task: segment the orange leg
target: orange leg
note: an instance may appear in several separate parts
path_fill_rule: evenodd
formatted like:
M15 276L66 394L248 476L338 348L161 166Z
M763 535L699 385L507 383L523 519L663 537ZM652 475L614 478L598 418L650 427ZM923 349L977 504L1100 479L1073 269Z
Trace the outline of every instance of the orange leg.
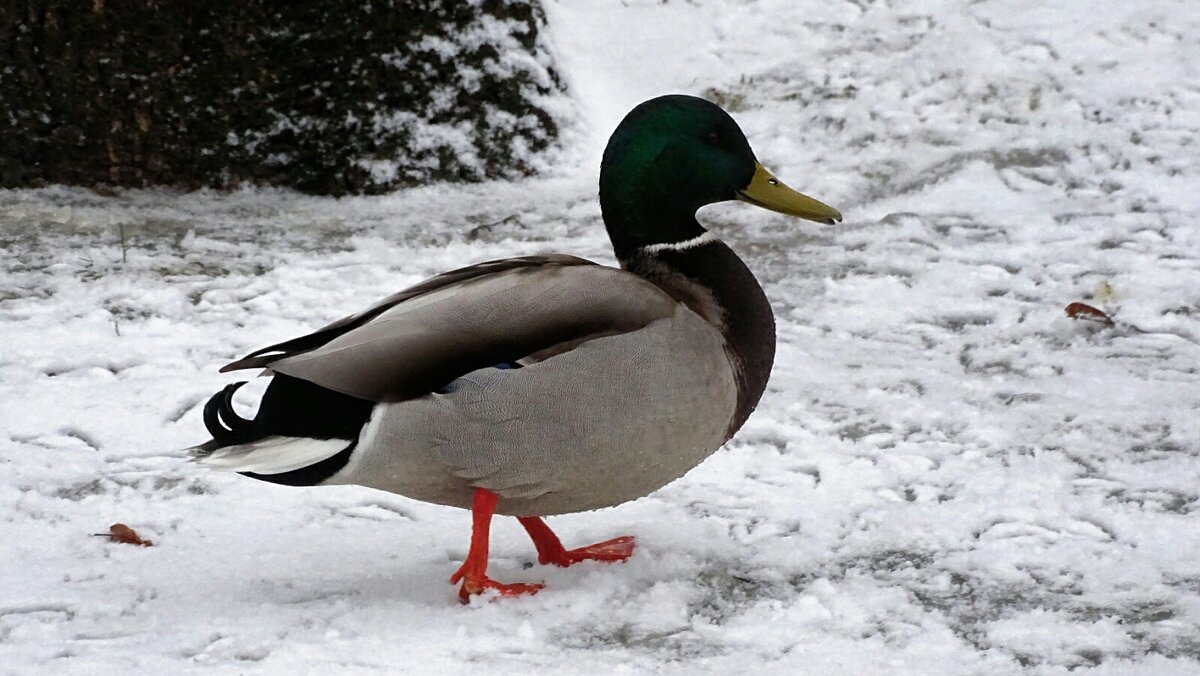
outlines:
M626 560L633 554L635 543L633 536L624 536L572 550L565 550L559 539L540 517L531 516L517 518L531 537L537 549L540 563L544 565L549 564L565 567L581 561L590 560L609 562L617 562Z
M495 589L503 596L513 596L536 593L544 585L523 583L503 584L492 580L486 576L488 557L490 524L497 502L497 495L487 490L477 488L474 495L473 506L473 526L469 552L463 564L450 578L450 583L454 584L462 580L459 595L461 602L467 603L471 595L482 593L489 589Z

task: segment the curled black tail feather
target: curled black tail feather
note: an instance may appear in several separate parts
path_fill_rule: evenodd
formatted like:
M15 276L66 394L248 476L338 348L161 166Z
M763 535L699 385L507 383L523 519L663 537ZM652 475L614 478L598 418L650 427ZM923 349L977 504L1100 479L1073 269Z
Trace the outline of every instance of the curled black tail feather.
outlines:
M375 402L355 398L306 381L281 374L274 374L259 404L258 411L253 419L242 418L233 410L232 398L245 381L230 384L212 396L203 407L203 421L213 439L194 448L194 454L204 456L220 447L251 443L272 436L355 440L370 417Z
M218 445L227 445L247 442L256 436L254 421L241 418L232 408L232 396L247 381L240 381L227 386L212 396L204 406L203 417L206 428Z
M348 443L343 450L314 464L277 474L240 473L248 477L279 484L299 486L320 484L341 470L348 463L364 425L369 421L376 402L352 397L294 377L275 373L260 400L258 411L252 420L243 418L234 411L231 399L244 382L232 383L213 395L203 407L203 421L213 439L191 449L192 457L203 458L223 447L250 444L271 437L305 438L318 440L343 439Z

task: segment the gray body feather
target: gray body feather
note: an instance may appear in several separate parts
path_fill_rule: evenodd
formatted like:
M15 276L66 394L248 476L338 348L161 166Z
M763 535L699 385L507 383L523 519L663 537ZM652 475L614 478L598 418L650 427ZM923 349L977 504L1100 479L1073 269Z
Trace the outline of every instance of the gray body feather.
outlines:
M364 485L425 501L470 508L475 487L487 489L499 495L498 514L546 515L602 508L639 498L683 475L725 443L737 405L738 387L725 340L719 328L662 289L638 275L567 256L548 256L491 262L438 276L310 335L261 350L222 370L264 367L355 397L378 402L347 465L325 482ZM524 368L503 371L491 365L520 361Z
M717 331L685 306L677 305L673 314L632 332L598 338L547 360L516 370L481 369L454 381L448 392L381 406L372 419L350 465L330 481L365 485L425 501L470 509L474 487L485 488L500 496L497 513L513 515L550 515L611 506L642 497L686 473L722 445L737 402L734 376Z

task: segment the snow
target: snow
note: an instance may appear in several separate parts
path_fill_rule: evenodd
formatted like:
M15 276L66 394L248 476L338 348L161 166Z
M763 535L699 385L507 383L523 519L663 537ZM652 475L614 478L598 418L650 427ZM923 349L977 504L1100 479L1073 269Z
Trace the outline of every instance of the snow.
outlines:
M731 1L589 3L550 2L548 35L570 89L576 122L540 179L461 186L436 185L381 197L328 200L275 191L98 194L66 188L0 192L0 519L0 671L19 673L552 673L577 673L1192 674L1200 670L1200 282L1196 137L1200 127L1200 17L1184 2L1049 5L1028 0L951 3ZM631 104L669 90L708 95L731 109L764 163L785 181L843 210L846 223L824 228L735 204L708 207L701 217L748 259L775 305L780 335L778 363L763 403L737 438L685 478L634 504L550 520L569 547L633 533L640 547L628 564L542 568L515 520L496 519L491 573L502 581L546 581L538 596L459 606L447 579L467 552L468 514L355 487L285 489L188 465L177 450L205 439L198 404L229 380L215 369L250 350L311 329L441 270L491 258L558 250L612 262L595 201L597 160L607 134ZM1117 320L1113 327L1067 319L1062 308L1074 300L1098 305ZM143 549L88 536L123 521L156 544Z

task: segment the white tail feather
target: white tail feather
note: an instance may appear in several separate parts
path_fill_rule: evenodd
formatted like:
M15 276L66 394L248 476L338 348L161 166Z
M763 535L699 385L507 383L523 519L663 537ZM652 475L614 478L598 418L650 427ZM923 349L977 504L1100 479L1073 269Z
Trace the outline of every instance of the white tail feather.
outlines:
M300 437L273 436L249 443L218 448L207 454L194 453L193 462L216 469L261 474L280 474L312 465L335 455L350 445L351 441L343 439L316 439Z

